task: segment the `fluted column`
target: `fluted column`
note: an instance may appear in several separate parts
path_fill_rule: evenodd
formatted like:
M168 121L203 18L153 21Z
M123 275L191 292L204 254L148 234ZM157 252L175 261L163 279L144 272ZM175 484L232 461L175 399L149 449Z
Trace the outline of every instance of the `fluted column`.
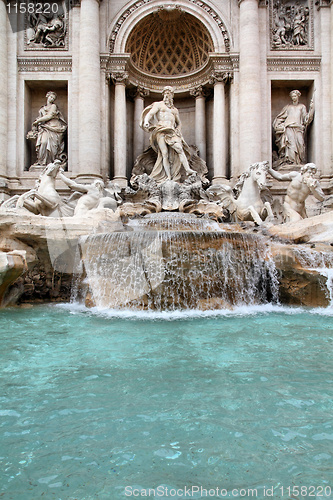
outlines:
M328 180L332 174L332 145L331 141L332 137L332 125L331 121L332 117L333 98L332 94L331 69L332 58L331 51L330 37L332 38L331 14L327 8L320 9L321 29L322 58L321 63L321 96L315 95L314 97L315 109L317 108L317 102L322 98L321 102L322 108L322 119L320 123L320 133L322 141L321 152L321 165L317 165L320 171L322 176Z
M261 122L260 118L261 112L260 68L260 62L259 23L258 0L240 0L240 55L239 66L240 82L239 124L240 136L240 172L246 170L250 164L261 160Z
M7 148L7 100L8 96L7 81L7 19L6 6L4 1L0 0L0 65L1 69L0 74L0 177L6 177L7 173L6 163L7 155L6 156Z
M97 177L101 176L100 167L100 59L99 36L99 0L81 0L80 19L80 40L79 51L80 55L79 68L79 177Z
M126 115L126 81L129 75L125 72L120 72L111 74L111 78L113 79L115 86L114 124L114 182L115 182L122 187L127 186L126 166L127 152L127 138Z
M226 153L226 127L225 104L225 82L228 77L226 73L215 72L210 81L214 84L214 102L213 111L214 117L213 148L214 176L212 182L214 184L225 183L227 176Z
M333 1L331 0L330 7L331 28L330 35L331 39L330 42L331 52L330 50L331 70L331 90L333 86L333 33L332 35L333 29ZM331 167L330 174L333 175L333 102L332 89L331 91L331 159L330 163Z
M134 102L134 119L133 128L134 126L133 133L133 154L134 160L143 152L144 148L145 138L145 134L144 130L139 126L142 113L144 109L144 101L145 97L149 95L149 91L148 91L141 87L138 87L135 95Z
M199 154L202 159L206 162L206 131L205 92L202 86L200 86L190 91L190 94L195 97L195 144L199 150Z

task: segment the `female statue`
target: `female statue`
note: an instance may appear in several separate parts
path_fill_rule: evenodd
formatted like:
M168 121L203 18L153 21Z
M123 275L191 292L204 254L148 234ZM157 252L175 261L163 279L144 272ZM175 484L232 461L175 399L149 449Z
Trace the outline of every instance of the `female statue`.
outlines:
M289 93L293 104L287 104L277 116L273 122L273 127L275 134L276 143L278 147L279 158L283 163L298 164L303 164L305 160L305 142L304 138L307 126L312 122L314 114L314 107L313 100L311 100L308 113L304 104L299 103L299 98L301 94L298 90L294 90Z
M55 92L48 92L46 95L47 103L40 108L38 118L33 122L31 131L27 135L27 139L37 139L36 144L36 148L37 160L34 165L44 166L52 162L56 159L64 160L65 158L63 154L64 150L64 135L67 128L67 124L63 116L55 103L57 96Z

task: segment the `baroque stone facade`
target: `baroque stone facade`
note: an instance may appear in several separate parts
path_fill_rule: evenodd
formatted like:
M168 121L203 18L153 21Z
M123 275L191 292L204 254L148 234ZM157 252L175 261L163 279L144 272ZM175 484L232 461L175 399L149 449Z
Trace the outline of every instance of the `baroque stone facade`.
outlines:
M207 164L209 180L213 183L231 183L254 162L269 160L272 165L284 166L276 160L279 153L272 125L276 117L290 101L289 93L296 88L300 93L299 101L308 109L312 99L314 108L313 118L304 129L305 161L315 163L320 173L320 182L327 194L333 190L333 2L274 0L266 3L255 0L184 0L164 2L157 0L108 0L54 1L49 12L18 11L1 0L0 5L0 58L2 70L0 74L0 199L31 189L40 173L37 167L35 145L27 137L34 120L45 103L45 96L50 90L57 94L57 108L67 125L64 141L65 153L68 159L66 176L83 182L99 178L115 180L120 186L127 186L136 159L149 145L149 138L139 126L141 112L152 103L161 99L162 89L167 85L175 87L174 102L180 114L183 136ZM283 194L286 187L274 181L273 192ZM66 184L58 178L57 187L63 193L69 192Z

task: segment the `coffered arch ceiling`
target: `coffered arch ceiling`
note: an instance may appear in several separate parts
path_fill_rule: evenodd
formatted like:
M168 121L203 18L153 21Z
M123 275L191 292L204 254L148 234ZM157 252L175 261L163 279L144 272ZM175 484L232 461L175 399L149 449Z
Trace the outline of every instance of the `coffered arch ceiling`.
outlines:
M170 76L185 74L198 70L206 64L210 53L214 49L212 40L207 30L200 20L178 8L173 9L161 9L147 16L138 23L131 32L126 44L126 52L131 54L131 62L138 69L153 75Z
M111 28L108 39L110 51L109 56L105 58L106 70L113 74L112 78L119 77L119 71L127 75L127 83L131 86L142 87L152 91L160 92L165 85L173 85L177 92L185 92L198 86L207 84L216 73L226 72L232 73L237 63L235 56L230 51L232 44L230 33L221 14L217 12L215 8L201 0L178 0L177 4L172 3L161 5L160 0L138 0L128 5Z

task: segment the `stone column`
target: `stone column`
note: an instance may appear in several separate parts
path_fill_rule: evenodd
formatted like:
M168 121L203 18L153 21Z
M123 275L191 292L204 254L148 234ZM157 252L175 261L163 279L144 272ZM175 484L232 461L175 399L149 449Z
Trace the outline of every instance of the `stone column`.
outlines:
M8 113L7 104L8 95L7 80L7 19L6 6L4 1L0 0L0 64L1 68L0 75L0 190L1 188L1 178L6 178L7 174L7 167L6 163L7 155L7 131L8 133L7 116Z
M240 51L239 69L240 79L239 125L240 135L240 172L245 171L251 163L261 161L261 105L260 66L259 19L258 4L258 0L240 0L240 25L239 29Z
M144 109L144 101L145 97L149 95L149 91L141 87L138 87L135 94L134 103L134 119L133 128L134 126L133 133L133 157L134 161L144 150L145 136L145 131L139 126L142 113Z
M320 8L321 28L321 39L322 49L321 72L321 95L315 93L314 98L315 108L317 107L316 102L318 103L321 99L322 113L322 117L319 128L316 122L316 132L319 132L321 137L321 164L317 166L321 172L321 176L329 180L332 174L332 149L333 143L331 143L332 135L332 109L333 105L332 96L331 70L332 59L330 39L332 37L331 14L327 8ZM316 120L316 115L314 119Z
M87 179L94 177L101 177L100 166L100 88L100 59L99 36L99 0L81 0L80 21L79 72L79 177Z
M206 162L206 127L205 104L205 92L202 86L200 86L190 91L190 94L195 97L195 143L199 150L199 156Z
M126 165L127 155L127 138L126 115L126 83L128 76L127 72L111 73L111 77L114 82L115 86L114 122L114 176L113 181L122 187L126 187L127 185Z
M332 35L333 27L333 1L331 1L331 7L330 5L331 13L331 90L333 86L333 33ZM333 97L331 92L331 149L331 169L330 174L333 175Z
M214 105L213 109L214 119L213 148L214 176L212 182L214 184L225 183L227 176L226 153L226 124L225 101L225 83L229 76L227 73L215 72L210 81L210 82L214 84Z

